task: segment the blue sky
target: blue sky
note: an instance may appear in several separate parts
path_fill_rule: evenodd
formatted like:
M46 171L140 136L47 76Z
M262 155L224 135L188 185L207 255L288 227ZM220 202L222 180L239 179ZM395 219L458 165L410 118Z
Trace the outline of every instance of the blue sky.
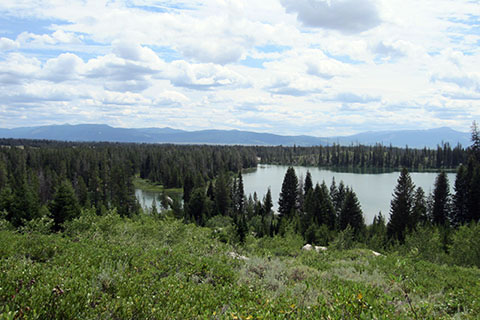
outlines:
M158 1L136 0L121 1L81 0L62 1L4 0L0 4L0 127L6 128L52 124L103 123L119 127L171 127L189 130L206 129L235 129L282 134L305 134L319 136L344 135L367 131L398 129L425 129L444 126L467 132L473 120L480 120L480 2L464 0L254 0Z

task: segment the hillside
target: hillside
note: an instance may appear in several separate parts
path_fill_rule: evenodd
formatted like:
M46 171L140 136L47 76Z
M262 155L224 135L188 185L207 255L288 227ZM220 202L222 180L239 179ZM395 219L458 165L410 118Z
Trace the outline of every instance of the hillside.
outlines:
M369 249L341 248L347 243L336 241L324 252L302 251L303 242L301 238L291 235L257 239L250 237L242 248L228 244L229 230L202 228L169 219L157 219L145 215L133 219L121 218L113 212L102 217L85 211L82 216L69 223L63 234L43 234L41 224L27 226L22 233L10 231L4 219L0 226L0 319L61 319L164 319L168 318L183 319L318 319L322 318L369 319L375 318L402 319L474 319L480 317L480 290L478 284L480 272L477 268L465 268L436 264L419 259L419 254L412 253L402 256L392 251L377 257Z

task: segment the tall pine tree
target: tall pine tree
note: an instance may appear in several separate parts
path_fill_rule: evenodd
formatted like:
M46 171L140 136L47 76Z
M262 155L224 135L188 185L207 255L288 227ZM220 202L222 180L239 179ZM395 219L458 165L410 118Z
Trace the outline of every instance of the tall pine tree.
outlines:
M289 218L293 217L296 209L297 200L298 194L297 195L298 184L298 180L295 171L293 167L289 167L286 173L283 181L282 186L281 192L279 198L279 212L281 218Z
M400 243L404 243L406 232L410 230L415 226L412 218L412 214L414 190L415 188L407 169L403 168L397 181L397 185L394 191L393 198L391 202L390 219L387 225L387 233L390 239L399 241Z

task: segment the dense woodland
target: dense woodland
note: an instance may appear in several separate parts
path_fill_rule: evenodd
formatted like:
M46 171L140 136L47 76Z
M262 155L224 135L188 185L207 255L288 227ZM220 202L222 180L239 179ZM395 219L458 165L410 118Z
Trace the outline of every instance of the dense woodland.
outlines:
M99 216L114 208L121 216L134 216L142 211L134 195L133 179L137 176L168 188L183 188L183 203L178 196L162 202L167 212L179 219L202 226L234 226L238 241L242 243L249 232L259 237L280 234L291 231L301 234L308 243L327 244L337 237L339 232L345 232L356 241L370 243L377 248L384 248L396 242L403 243L407 233L414 231L420 225L434 225L443 228L445 249L448 242L448 229L479 220L480 196L480 145L476 123L472 135L473 145L466 150L459 146L452 149L447 143L434 150L424 149L395 148L378 145L372 146L280 147L226 146L192 146L102 143L76 143L3 139L0 144L0 210L7 221L18 229L34 219L53 219L52 231L61 230L64 223L79 216L84 209L93 208ZM292 166L286 172L280 197L278 214L274 214L270 190L264 199L258 199L255 194L248 197L244 194L241 170L257 166L258 162L368 169L386 169L403 168L393 196L389 222L380 213L374 220L373 225L367 227L355 191L340 182L332 181L331 185L314 183L308 173L304 181L299 181ZM450 195L444 170L438 176L433 194L429 195L412 184L407 170L431 170L458 169L454 195ZM160 215L155 207L151 214Z

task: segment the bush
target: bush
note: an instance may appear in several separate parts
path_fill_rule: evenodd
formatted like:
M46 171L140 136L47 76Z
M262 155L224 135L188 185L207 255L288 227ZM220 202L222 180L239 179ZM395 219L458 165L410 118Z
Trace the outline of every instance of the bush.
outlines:
M449 249L450 255L453 263L465 266L473 266L480 267L480 224L476 223L471 223L473 224L461 226L453 235L452 240L452 244Z
M438 228L427 226L419 226L416 231L406 235L405 243L402 251L413 258L417 259L426 260L435 263L443 263L447 260L447 256L444 250L443 241L443 236Z

